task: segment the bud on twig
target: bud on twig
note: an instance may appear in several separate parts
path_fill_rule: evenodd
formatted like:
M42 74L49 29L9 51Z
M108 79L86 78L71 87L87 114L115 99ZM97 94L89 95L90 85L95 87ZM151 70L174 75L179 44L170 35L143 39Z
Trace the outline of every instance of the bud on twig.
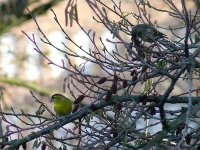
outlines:
M106 79L108 78L104 77L102 78L96 83L101 84L102 84L106 81L108 80Z
M79 104L85 97L85 95L80 95L74 102L74 104Z

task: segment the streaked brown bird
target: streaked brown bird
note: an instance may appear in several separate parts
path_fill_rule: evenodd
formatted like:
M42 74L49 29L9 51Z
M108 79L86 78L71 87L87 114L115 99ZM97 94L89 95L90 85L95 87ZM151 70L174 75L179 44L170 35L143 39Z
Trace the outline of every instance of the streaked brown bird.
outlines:
M150 42L151 43L156 41L162 38L165 38L166 36L166 35L160 32L154 27L152 25L146 24L137 24L139 25L135 25L132 29L131 33L132 39L136 41L138 40L146 42Z

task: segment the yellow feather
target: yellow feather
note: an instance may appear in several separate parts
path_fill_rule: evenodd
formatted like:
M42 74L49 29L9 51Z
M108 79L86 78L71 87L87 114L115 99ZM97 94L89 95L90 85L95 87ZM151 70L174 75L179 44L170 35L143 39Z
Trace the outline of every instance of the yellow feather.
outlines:
M54 109L57 115L60 116L65 116L71 113L72 111L72 104L73 104L71 100L70 100L64 96L60 94L54 94L51 99L52 102L53 100L54 104Z

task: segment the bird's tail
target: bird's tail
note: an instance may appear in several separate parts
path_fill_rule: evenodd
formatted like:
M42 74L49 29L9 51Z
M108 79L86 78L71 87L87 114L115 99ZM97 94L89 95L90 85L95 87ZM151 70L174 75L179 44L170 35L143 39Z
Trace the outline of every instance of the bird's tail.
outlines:
M170 51L172 52L180 50L181 44L178 43L170 40L166 38L162 38L158 39L158 41L161 45L165 47Z

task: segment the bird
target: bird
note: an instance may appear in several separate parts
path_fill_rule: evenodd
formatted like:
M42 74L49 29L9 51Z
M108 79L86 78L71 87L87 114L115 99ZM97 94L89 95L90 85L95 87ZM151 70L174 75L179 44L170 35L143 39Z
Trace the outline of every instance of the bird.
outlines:
M144 48L142 44L142 42L146 42L153 43L157 42L168 49L168 50L172 52L177 50L180 49L181 46L180 43L175 42L168 39L166 35L157 30L156 28L151 25L144 23L145 24L140 24L136 25L132 28L131 35L132 38L131 39L135 46L140 48Z
M62 116L66 116L70 114L72 112L73 102L69 99L63 95L61 94L54 94L53 96L52 94L51 100L49 101L54 102L54 110L57 116L61 117Z
M147 24L137 24L139 25L135 25L132 29L131 33L132 39L136 41L137 40L142 40L142 41L151 43L156 41L162 38L164 38L167 36L156 29L156 28L151 25Z

